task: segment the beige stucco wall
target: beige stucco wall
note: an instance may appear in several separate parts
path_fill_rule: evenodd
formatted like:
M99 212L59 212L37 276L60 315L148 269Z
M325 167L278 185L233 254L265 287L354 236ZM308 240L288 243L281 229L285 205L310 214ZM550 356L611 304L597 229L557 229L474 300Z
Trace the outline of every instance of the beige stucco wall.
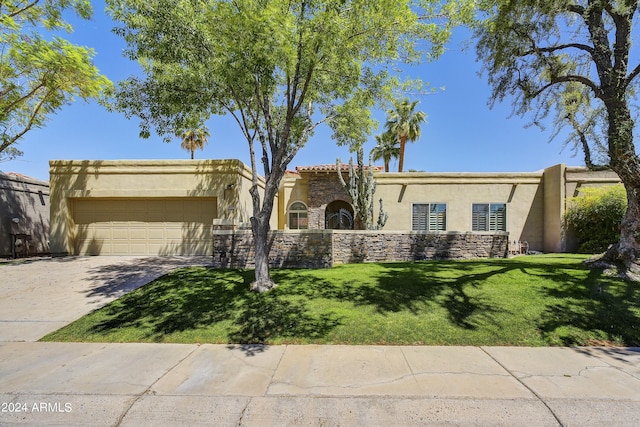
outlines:
M546 252L562 252L564 248L562 244L562 218L565 208L566 188L564 182L566 165L560 164L545 169L543 182L544 192L544 220L543 235L544 241L543 250Z
M289 218L288 211L291 204L298 201L308 204L308 199L309 185L307 180L302 178L299 174L293 173L288 173L285 176L281 184L279 192L278 217L278 229L289 229Z
M51 208L51 254L72 253L75 224L73 223L72 200L76 198L151 198L182 197L215 197L218 203L217 210L219 221L224 224L231 223L238 227L248 223L251 215L251 198L248 191L251 185L251 170L239 160L129 160L107 161L76 161L54 160L50 162ZM277 226L277 214L272 216L272 227Z
M472 203L507 203L507 229L511 240L527 240L532 248L540 249L542 241L537 232L542 222L542 196L540 188L543 173L380 173L376 175L377 187L375 198L375 208L377 213L379 198L383 199L384 208L389 217L383 230L411 230L412 207L413 203L445 203L447 207L447 231L467 232L471 231Z

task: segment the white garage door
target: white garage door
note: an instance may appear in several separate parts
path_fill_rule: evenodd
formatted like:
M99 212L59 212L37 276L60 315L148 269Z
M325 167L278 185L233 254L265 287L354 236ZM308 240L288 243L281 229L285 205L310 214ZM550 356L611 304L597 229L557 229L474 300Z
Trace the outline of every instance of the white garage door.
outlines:
M187 198L107 199L88 198L75 200L73 204L75 227L75 253L81 255L210 255L212 251L212 224L217 215L216 209L217 203L216 198Z

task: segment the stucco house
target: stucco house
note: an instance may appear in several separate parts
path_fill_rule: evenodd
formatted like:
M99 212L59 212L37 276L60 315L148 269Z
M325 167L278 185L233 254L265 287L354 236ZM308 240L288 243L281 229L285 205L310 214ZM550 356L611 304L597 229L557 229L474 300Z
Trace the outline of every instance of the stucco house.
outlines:
M559 164L537 172L465 173L416 172L384 173L377 169L375 174L377 185L374 201L383 200L384 209L389 215L384 230L444 232L472 232L477 233L505 231L511 240L528 242L530 249L547 252L560 252L576 249L562 236L562 220L568 199L579 195L581 190L587 187L610 185L620 183L619 177L612 171L590 171L584 168ZM337 179L335 164L305 167L299 167L285 177L279 195L279 229L307 228L311 229L334 228L335 212L341 212L344 219L335 224L347 227L352 224L353 210L348 196Z
M237 227L248 222L251 210L251 200L248 190L251 184L251 170L239 160L156 160L74 161L50 160L51 206L51 255L210 255L214 230Z
M49 192L49 183L35 179L16 173L0 173L0 256L4 257L43 254L49 253L49 217L50 213Z
M250 249L238 238L249 227L252 205L248 190L251 185L251 170L239 160L174 160L68 161L50 161L51 205L51 252L55 255L75 254L206 255L227 259L230 253L240 254ZM528 241L530 249L549 252L557 252L571 249L562 234L561 220L568 198L579 194L582 188L619 183L617 175L609 171L593 172L560 164L538 172L492 173L438 173L422 172L388 173L375 169L377 185L375 200L382 199L389 218L383 233L462 235L467 242L470 235L507 235L509 240ZM281 265L292 252L304 252L303 248L323 230L358 228L358 222L349 197L340 184L334 164L298 168L286 174L281 185L271 222L272 229L282 230L281 234L297 236L295 242L286 244L275 243L275 251ZM335 248L329 247L327 251L335 255ZM315 248L307 255L313 258Z

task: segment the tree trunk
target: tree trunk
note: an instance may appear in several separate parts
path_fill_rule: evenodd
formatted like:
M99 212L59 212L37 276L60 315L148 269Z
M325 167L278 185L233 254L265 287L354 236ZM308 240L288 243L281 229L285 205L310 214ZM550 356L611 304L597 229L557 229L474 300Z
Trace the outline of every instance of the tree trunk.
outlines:
M251 289L258 292L264 292L273 289L276 285L270 277L269 264L269 249L268 235L270 227L268 217L267 220L253 217L251 218L255 247L255 280L251 285Z
M251 218L251 222L255 248L255 280L251 285L251 289L258 292L263 292L268 291L276 287L276 283L270 278L269 261L270 244L269 242L270 220L276 195L278 190L279 184L283 174L277 171L272 171L266 179L264 194L264 198L261 206L258 186L255 182L250 191L252 197L254 214Z
M389 172L389 160L387 159L385 159L384 164L385 172Z
M407 138L403 136L400 140L400 150L399 155L398 172L402 172L403 170L403 165L404 157L406 142Z
M612 169L617 173L625 187L627 195L628 207L622 222L620 241L609 249L603 260L616 264L624 275L635 280L640 279L640 264L638 258L640 254L640 159L635 152L635 147L633 143L633 129L634 123L629 110L626 106L620 103L608 109L609 113L609 128L608 132L609 152Z

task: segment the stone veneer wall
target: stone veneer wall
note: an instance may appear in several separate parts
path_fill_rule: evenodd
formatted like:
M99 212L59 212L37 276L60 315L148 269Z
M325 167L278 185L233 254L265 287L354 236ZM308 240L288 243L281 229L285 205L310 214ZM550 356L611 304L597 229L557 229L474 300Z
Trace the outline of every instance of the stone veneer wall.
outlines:
M324 229L325 225L325 211L328 204L337 200L341 200L351 204L351 199L340 182L336 172L330 173L325 172L317 173L309 173L308 180L309 184L308 207L308 223L309 229ZM343 174L343 178L348 181L348 175Z
M506 257L508 249L508 233L483 234L477 233L437 232L396 232L317 230L301 231L279 231L270 232L271 249L270 254L270 266L278 267L328 268L336 264L367 262L408 261L434 259L466 259L496 257ZM250 231L219 231L214 234L213 267L234 268L254 268L253 236Z

